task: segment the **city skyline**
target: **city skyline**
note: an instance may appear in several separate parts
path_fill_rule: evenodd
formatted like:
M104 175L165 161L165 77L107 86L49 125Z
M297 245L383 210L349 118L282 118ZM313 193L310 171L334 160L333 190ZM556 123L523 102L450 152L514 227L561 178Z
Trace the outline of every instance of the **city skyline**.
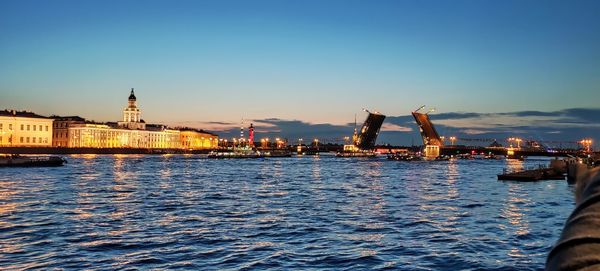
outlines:
M506 141L512 137L517 137L523 140L535 140L551 148L566 147L571 148L581 144L580 139L592 139L591 147L596 148L598 143L593 136L600 132L600 109L582 108L572 108L553 112L527 111L494 113L452 112L436 114L431 114L432 121L442 136L446 136L446 144L456 143L461 144L487 145L496 140L501 144L510 144ZM169 125L171 127L190 127L217 133L225 139L232 139L240 136L240 126L246 130L250 124L254 124L257 140L264 138L282 138L293 144L302 138L304 144L317 139L323 143L343 143L345 137L350 136L356 124L351 122L341 124L321 123L311 123L299 120L290 120L274 118L269 119L244 119L237 122L209 121L188 121L165 123L149 120L148 123ZM384 122L377 144L408 145L421 145L421 140L417 125L410 114L395 116L388 116ZM357 126L359 129L366 114L357 113ZM86 118L97 123L110 122L114 123L119 120L101 120ZM450 137L456 137L456 142L450 142ZM142 107L142 121L145 112Z
M99 121L117 121L129 88L136 88L145 119L152 123L182 124L229 134L239 127L242 118L262 124L265 131L272 134L279 130L299 138L305 129L324 129L322 137L335 137L351 128L354 117L363 107L379 111L389 116L383 127L381 141L406 145L419 136L416 127L402 121L415 108L423 104L439 109L432 118L445 133L472 135L480 137L504 137L509 130L531 133L531 137L573 140L596 135L599 131L597 88L600 84L599 23L594 17L600 5L593 1L562 2L558 1L532 2L514 1L492 2L457 1L447 2L380 1L367 3L362 1L293 2L289 1L227 2L165 1L82 2L72 1L41 2L31 1L3 1L0 7L0 108L27 110L40 114L75 115Z

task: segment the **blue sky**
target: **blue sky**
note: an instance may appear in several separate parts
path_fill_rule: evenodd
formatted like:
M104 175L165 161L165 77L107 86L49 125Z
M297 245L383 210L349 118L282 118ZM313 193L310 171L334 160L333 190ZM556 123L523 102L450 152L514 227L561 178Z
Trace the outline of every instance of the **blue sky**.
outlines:
M598 1L150 1L2 1L0 5L0 108L28 109L43 114L80 115L89 119L108 121L119 119L130 88L135 86L144 117L148 122L169 123L239 122L241 118L257 120L277 119L314 124L342 125L352 121L363 106L392 116L403 116L422 104L436 107L440 113L473 112L484 114L529 111L557 112L574 108L598 108L600 79L600 26Z

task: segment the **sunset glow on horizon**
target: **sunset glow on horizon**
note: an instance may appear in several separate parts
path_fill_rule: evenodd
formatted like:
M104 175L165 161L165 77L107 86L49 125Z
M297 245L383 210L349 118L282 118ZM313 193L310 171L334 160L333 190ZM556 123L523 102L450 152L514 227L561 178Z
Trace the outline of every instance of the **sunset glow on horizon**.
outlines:
M371 108L390 116L405 117L418 106L425 104L438 109L435 114L475 112L484 116L515 113L511 125L529 122L520 112L546 112L550 116L534 116L534 120L547 120L552 132L563 116L551 114L565 109L598 109L597 89L600 84L600 22L596 17L600 4L593 1L526 1L479 2L475 1L301 1L176 1L66 1L1 1L0 9L0 109L28 110L45 115L77 115L98 121L118 121L130 88L134 87L146 120L153 123L182 124L218 131L231 129L244 119L264 123L257 131L271 125L281 130L283 126L273 120L315 125L351 126L357 113L362 120L360 108ZM402 122L384 124L384 131L414 134L415 127ZM445 119L440 122L451 129L463 128L465 119ZM501 126L469 128L470 132L484 134ZM470 119L475 127L483 120L475 116ZM598 130L596 123L589 128Z

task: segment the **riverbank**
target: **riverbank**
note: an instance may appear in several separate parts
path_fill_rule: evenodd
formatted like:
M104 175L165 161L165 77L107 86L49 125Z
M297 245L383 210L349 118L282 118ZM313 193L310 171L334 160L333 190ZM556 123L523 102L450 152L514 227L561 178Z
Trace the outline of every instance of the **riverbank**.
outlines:
M211 149L196 150L174 149L157 149L135 148L75 148L53 147L0 147L0 153L15 154L52 154L56 155L79 154L205 154L209 153Z

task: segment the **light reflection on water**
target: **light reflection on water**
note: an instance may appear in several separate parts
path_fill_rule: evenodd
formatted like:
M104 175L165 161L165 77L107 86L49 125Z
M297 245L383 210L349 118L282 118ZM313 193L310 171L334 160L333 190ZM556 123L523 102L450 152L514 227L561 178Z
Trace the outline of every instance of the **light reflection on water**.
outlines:
M507 159L506 162L508 172L512 172L524 170L525 168L525 162L517 159Z
M0 269L20 269L35 266L42 269L65 268L112 269L116 268L197 269L306 269L431 269L435 270L478 269L502 269L534 270L542 268L547 252L558 236L564 222L572 207L572 189L565 182L555 181L534 183L498 182L495 175L504 169L529 167L546 161L479 161L404 162L367 159L337 159L329 156L260 160L209 160L198 156L84 155L69 157L67 166L53 169L0 169Z

